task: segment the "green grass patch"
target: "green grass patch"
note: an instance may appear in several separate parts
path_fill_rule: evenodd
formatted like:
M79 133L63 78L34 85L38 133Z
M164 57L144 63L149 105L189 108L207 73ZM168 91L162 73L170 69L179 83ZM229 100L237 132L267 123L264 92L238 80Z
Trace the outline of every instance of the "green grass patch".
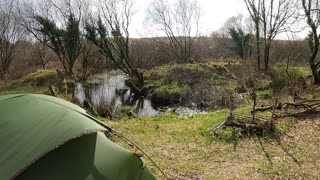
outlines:
M5 94L29 93L42 94L47 94L48 92L48 85L56 83L57 79L56 71L52 70L42 70L34 73L30 74L23 78L14 82L13 82L8 86L1 88L0 89L0 94L4 95Z
M261 90L256 92L258 100L259 99L271 99L272 97L272 91L269 89L265 89L267 90Z
M318 155L316 150L320 142L315 137L311 144L310 135L318 135L320 132L310 126L316 127L314 123L303 124L315 132L310 132L292 127L298 125L294 122L294 118L278 122L277 127L283 132L287 132L295 139L281 138L281 145L275 139L269 138L242 138L239 129L228 128L217 138L211 138L210 132L211 128L224 120L228 114L229 110L222 110L205 114L192 116L187 118L181 117L173 113L169 113L152 118L127 119L114 122L102 119L109 125L135 142L144 149L163 170L169 176L174 179L178 179L182 177L185 179L191 179L196 176L202 179L251 179L255 177L259 177L263 179L267 179L279 176L285 178L300 176L307 177L315 177L320 174L317 171L319 164L314 164L314 160ZM160 178L160 174L151 164L147 159L143 158L146 164L151 170L155 174ZM251 106L236 109L237 113L250 114ZM302 167L298 167L292 157L296 158L302 163ZM258 113L262 116L271 116L267 113ZM301 168L309 174L300 173ZM232 143L236 137L236 143Z
M57 71L51 70L41 70L39 71L38 71L34 73L32 73L28 75L24 78L22 79L25 83L29 82L38 81L40 79L47 79L53 77L57 77L56 72Z
M180 86L179 86L177 82L173 82L172 84L169 84L161 86L155 89L155 92L158 93L164 93L175 94L179 94L183 93L184 88Z
M21 87L21 84L14 84L7 87L0 88L0 95L13 94L27 93L40 94L47 94L47 88L42 87L38 87L30 85L22 85Z
M202 124L202 125L199 130L200 130L200 133L205 134L207 136L211 136L211 131L214 126L224 121L227 116L229 112L228 110L220 110L222 111L218 111L204 115L199 116L203 119Z
M290 131L293 126L294 128L294 126L296 122L294 121L297 121L293 118L285 118L287 119L283 119L282 121L276 123L276 127L280 134L284 134L289 132Z

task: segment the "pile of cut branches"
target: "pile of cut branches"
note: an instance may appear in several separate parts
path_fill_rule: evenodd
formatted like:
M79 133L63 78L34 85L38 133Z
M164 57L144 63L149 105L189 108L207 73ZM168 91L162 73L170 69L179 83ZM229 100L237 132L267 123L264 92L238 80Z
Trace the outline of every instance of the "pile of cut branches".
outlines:
M318 110L320 106L320 100L304 100L297 102L292 103L288 102L279 102L276 98L274 105L270 106L261 107L257 107L256 94L252 93L251 95L253 99L253 105L251 113L251 116L238 114L235 114L233 110L231 110L227 118L222 122L216 126L212 130L212 135L218 135L221 130L228 127L235 128L239 128L242 130L242 134L250 134L263 135L261 134L266 133L273 134L276 130L275 121L282 118L289 117L293 117L306 116L311 113L320 113ZM256 116L257 112L264 112L269 110L272 114L270 119L259 118Z
M292 103L284 103L280 102L272 106L259 107L254 110L257 112L271 111L273 108L281 112L277 114L277 113L274 114L275 118L294 117L295 117L306 114L310 112L313 112L317 110L320 106L320 100L302 100L304 101L300 101Z
M273 121L262 118L254 117L256 118L252 119L252 116L248 116L239 114L236 114L233 112L231 110L228 116L224 121L217 125L218 126L213 127L212 132L213 135L218 135L221 131L223 129L229 127L235 128L239 128L242 130L241 133L250 135L251 134L262 135L264 132L272 134L275 130L275 125Z

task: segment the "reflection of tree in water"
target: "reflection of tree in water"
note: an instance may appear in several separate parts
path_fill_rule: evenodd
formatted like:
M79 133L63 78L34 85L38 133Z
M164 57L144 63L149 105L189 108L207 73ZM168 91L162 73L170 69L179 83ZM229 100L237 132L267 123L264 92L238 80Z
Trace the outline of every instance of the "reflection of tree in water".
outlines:
M150 117L155 116L159 114L159 112L152 107L151 101L143 98L140 98L136 101L135 106L135 110L139 118L140 117Z
M138 116L142 116L144 117L149 116L153 116L158 114L158 112L152 108L150 101L143 98L133 99L133 95L131 91L125 84L126 77L121 74L106 74L101 78L93 82L90 82L85 85L78 83L75 90L75 96L82 105L84 99L88 99L92 104L94 108L98 111L100 115L106 115L104 116L114 115L120 112L121 106L126 105L134 105L134 109Z

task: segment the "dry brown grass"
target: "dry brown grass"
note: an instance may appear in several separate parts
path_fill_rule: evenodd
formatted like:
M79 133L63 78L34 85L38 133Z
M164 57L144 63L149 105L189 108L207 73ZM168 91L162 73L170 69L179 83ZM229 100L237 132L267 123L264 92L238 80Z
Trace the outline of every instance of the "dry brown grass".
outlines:
M112 122L108 121L107 123L140 145L162 168L167 175L174 179L314 179L320 177L320 118L315 117L306 119L299 119L287 133L278 138L267 138L261 139L257 137L240 139L236 147L231 143L221 140L210 138L207 128L210 123L216 123L224 118L226 112L222 111L221 112L193 117L178 117L171 115L155 118L127 120L116 122ZM150 168L159 178L161 176L150 163L146 161Z

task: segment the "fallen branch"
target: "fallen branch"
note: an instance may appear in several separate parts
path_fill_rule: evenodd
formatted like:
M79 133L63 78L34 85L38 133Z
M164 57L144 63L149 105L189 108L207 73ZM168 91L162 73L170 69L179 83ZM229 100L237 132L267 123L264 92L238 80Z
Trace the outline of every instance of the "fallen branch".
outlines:
M273 133L276 131L275 123L275 119L279 118L292 117L296 117L310 114L311 113L315 113L319 114L320 112L316 110L320 107L320 100L304 100L299 102L293 103L281 103L276 99L273 106L259 107L255 107L256 103L254 103L251 113L252 116L239 114L235 114L231 110L228 117L222 122L216 126L212 130L212 134L217 135L219 130L226 127L239 128L243 129L242 133L246 133L250 134L252 133L260 135L264 132ZM262 118L256 118L256 112L262 112L264 111L271 111L271 119L267 120ZM290 108L296 112L293 113L289 113L286 111ZM285 110L285 113L280 111Z
M304 101L293 103L282 103L280 102L275 104L277 105L263 107L259 107L254 110L257 112L262 112L271 110L275 109L282 110L282 109L291 107L295 108L299 108L310 109L314 108L314 106L319 106L320 104L320 100L304 100Z
M49 85L50 94L55 97L57 97L57 93L55 89L52 85Z
M229 121L231 122L227 122L223 125L231 127L236 127L246 129L252 128L259 129L263 129L263 126L258 124L245 123L241 123L234 121Z
M213 128L212 129L212 134L217 135L218 133L217 132L219 128L220 130L220 126L221 127L225 124L226 120L225 120Z
M247 132L251 132L249 133L256 132L254 133L260 132L258 133L262 134L262 132L267 132L271 133L274 132L275 128L274 124L270 122L256 123L252 124L252 123L239 122L235 121L227 121L224 125L228 127L233 127L240 128L246 131Z
M319 114L320 112L315 110L320 107L320 105L314 107L313 108L298 112L294 113L288 113L280 115L275 115L276 118L280 118L291 117L297 117L305 115L312 113L316 113Z

